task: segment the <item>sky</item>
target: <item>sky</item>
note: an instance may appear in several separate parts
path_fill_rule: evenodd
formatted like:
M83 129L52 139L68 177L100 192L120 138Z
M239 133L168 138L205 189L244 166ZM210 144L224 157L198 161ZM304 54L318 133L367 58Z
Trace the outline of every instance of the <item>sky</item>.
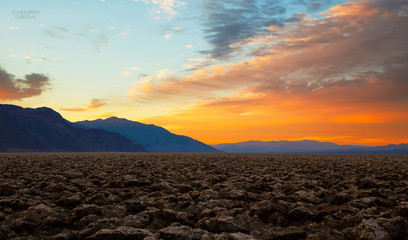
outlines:
M90 120L114 116L161 126L176 134L186 135L208 144L229 143L251 140L298 140L307 139L345 144L378 145L408 143L408 0L289 0L285 1L259 0L87 0L56 1L3 0L0 9L0 103L34 108L44 106L52 108L70 121Z

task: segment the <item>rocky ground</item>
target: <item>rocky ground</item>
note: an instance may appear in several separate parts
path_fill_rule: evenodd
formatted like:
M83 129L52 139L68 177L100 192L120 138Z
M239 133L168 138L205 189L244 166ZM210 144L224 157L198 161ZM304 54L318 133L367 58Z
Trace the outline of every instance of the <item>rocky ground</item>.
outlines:
M408 156L396 155L366 155L258 154L163 154L140 153L136 154L4 154L0 156L0 239L85 239L89 240L112 239L237 239L408 239Z

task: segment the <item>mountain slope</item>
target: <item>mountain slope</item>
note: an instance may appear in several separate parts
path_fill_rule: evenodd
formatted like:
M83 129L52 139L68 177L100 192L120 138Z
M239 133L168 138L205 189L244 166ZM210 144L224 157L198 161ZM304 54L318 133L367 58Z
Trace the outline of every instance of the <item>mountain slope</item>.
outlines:
M118 133L141 144L146 149L150 151L165 152L220 152L218 150L198 141L186 136L178 135L174 134L163 128L153 125L149 125L121 118L113 117L104 120L100 119L92 121L86 121L76 122L77 126L82 126L88 128L98 128Z
M312 140L292 141L287 141L283 140L281 141L250 141L235 143L231 143L212 145L215 148L225 152L238 153L360 153L375 154L379 153L384 154L408 154L408 144L390 145L373 147L371 146L342 145L329 142L321 142Z
M58 113L49 108L44 107L35 109L21 107L13 105L4 105L0 104L0 152L85 152L133 152L146 151L141 145L126 138L118 134L98 129L84 129L75 127Z

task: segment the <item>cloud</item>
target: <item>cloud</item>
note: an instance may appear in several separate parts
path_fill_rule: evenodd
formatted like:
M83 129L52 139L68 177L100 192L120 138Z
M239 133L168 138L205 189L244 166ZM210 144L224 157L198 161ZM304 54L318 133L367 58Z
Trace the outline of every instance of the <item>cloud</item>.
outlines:
M202 53L211 54L213 58L227 58L235 51L240 49L242 45L246 43L253 37L264 34L268 32L267 27L274 26L282 26L285 20L284 15L286 12L286 8L270 1L247 1L243 0L235 1L226 1L209 0L203 2L204 16L204 20L203 24L205 33L205 38L213 48Z
M160 33L164 38L168 40L173 37L182 32L182 28L179 26L174 26L168 23L166 23L161 26Z
M128 32L120 32L119 31L118 36L122 36L120 37L128 35L130 33Z
M61 110L66 111L77 112L81 112L85 111L98 109L108 104L106 102L105 100L94 98L96 99L92 99L90 104L85 105L83 108L64 108Z
M170 40L171 37L175 35L175 34L170 33L166 33L163 37L168 40Z
M202 22L204 29L205 38L212 48L201 52L205 54L211 54L212 57L218 59L227 59L239 54L244 50L247 50L242 48L255 39L266 35L273 36L274 34L271 29L284 26L287 23L292 23L300 21L306 16L304 12L306 11L310 14L314 14L327 7L342 0L303 0L281 1L251 0L225 1L209 0L202 2L203 13ZM263 55L263 52L253 52L258 55ZM296 13L292 12L299 11Z
M77 112L82 112L88 110L84 108L64 108L60 110L66 111Z
M50 26L48 27L44 27L42 31L49 37L59 40L63 40L74 41L78 42L81 44L85 43L89 43L93 48L97 52L99 52L101 46L106 46L110 45L108 34L100 33L102 31L98 28L90 29L84 29L80 32L74 32L66 28L59 26Z
M126 69L128 69L136 71L140 71L142 69L138 67L126 67Z
M51 26L53 27L45 27L43 30L43 31L45 34L46 35L52 38L53 38L61 40L69 37L70 36L69 31L64 28L56 26Z
M320 132L339 131L331 134L350 135L353 130L369 139L369 129L358 128L359 124L376 124L381 127L375 133L391 136L396 126L408 130L408 82L406 78L408 74L408 16L405 12L408 7L408 3L396 0L358 0L337 5L323 12L320 18L305 17L295 22L287 22L275 29L274 36L264 35L253 41L263 44L268 49L247 61L198 69L186 77L179 77L172 75L160 78L152 76L134 85L131 91L132 98L138 101L142 99L151 103L163 102L176 104L186 100L195 101L196 105L177 115L169 116L173 121L164 124L177 125L187 124L189 118L193 122L200 118L215 119L211 122L223 121L220 117L237 119L236 128L253 128L247 124L252 123L260 129L279 127L285 125L283 129L296 135L296 131L313 136ZM303 130L298 128L303 125Z
M0 100L20 100L24 98L27 98L40 95L44 91L48 89L46 88L50 85L50 81L49 77L43 74L34 73L26 75L23 79L14 78L16 77L8 72L0 67Z
M208 56L206 57L192 59L194 58L188 58L186 59L187 63L183 65L186 68L188 68L188 71L194 71L200 69L202 69L209 66L214 62L215 62L215 59L210 58L210 56Z
M138 67L126 67L125 69L121 74L121 75L126 76L128 76L132 74L134 70L135 71L139 71L142 69Z
M188 45L186 45L185 48L192 48L194 47L190 44Z
M176 80L178 78L174 74L174 72L166 68L158 70L154 76L147 75L143 75L142 80L134 84L129 91L129 96L133 99L137 101L143 101L151 99L157 97L161 99L166 98L170 95L179 91L175 89L172 90L170 86L166 85L168 84L173 85L172 80ZM155 83L158 82L163 83L163 86L157 86ZM155 93L150 95L151 91L154 91Z
M238 86L251 85L256 93L280 92L293 93L307 93L320 92L342 86L356 87L360 86L371 87L373 79L381 84L386 82L401 87L405 90L406 84L397 82L396 78L388 79L380 77L389 72L401 71L407 64L408 46L404 43L408 36L407 27L407 16L395 14L368 1L360 1L337 5L324 13L330 15L324 18L307 19L294 23L287 23L272 40L266 39L269 49L269 53L261 57L256 57L251 60L223 66L216 66L206 69L201 69L187 77L170 81L165 79L165 84L151 86L149 93L165 90L171 86L173 92L179 90L181 94L186 94L190 91L206 85L202 92L218 91L220 87L227 89L232 89ZM389 1L390 4L399 1ZM380 3L384 1L375 1Z
M296 0L292 2L297 5L301 5L305 6L308 12L317 12L322 10L325 6L330 5L335 2L339 2L338 1L328 0Z
M148 4L152 4L155 6L150 13L155 14L162 14L162 13L166 16L168 20L171 20L177 13L174 8L180 7L185 5L186 3L181 1L175 0L132 0L135 2L142 2Z
M97 109L103 106L107 105L107 104L104 100L98 99L92 99L90 104L89 104L84 107L87 109Z
M124 76L128 76L132 74L132 72L128 71L123 71L120 75Z

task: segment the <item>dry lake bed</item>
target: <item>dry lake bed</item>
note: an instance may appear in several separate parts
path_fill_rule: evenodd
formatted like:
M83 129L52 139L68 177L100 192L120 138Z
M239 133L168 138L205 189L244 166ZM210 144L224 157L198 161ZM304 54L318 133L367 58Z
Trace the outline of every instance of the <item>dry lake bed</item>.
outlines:
M0 154L0 239L143 239L147 240L160 239L324 239L407 239L408 233L408 155L353 155L321 154L168 154L160 153L50 154Z

